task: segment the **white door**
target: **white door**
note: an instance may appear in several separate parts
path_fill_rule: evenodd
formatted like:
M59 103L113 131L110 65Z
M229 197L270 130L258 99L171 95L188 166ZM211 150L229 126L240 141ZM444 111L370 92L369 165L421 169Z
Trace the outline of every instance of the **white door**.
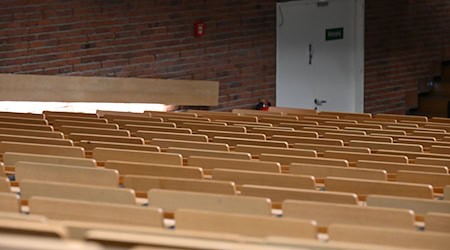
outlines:
M307 108L330 111L363 112L363 33L364 0L304 0L302 1L291 1L277 4L277 53L276 106Z

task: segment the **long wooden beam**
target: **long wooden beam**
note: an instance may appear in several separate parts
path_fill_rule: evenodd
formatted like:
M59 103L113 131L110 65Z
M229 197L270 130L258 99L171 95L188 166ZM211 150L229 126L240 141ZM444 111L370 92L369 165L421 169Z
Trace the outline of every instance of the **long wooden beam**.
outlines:
M219 82L215 81L179 80L171 80L136 78L98 77L68 76L53 76L22 74L0 74L0 101L31 101L66 102L99 102L122 103L154 103L199 106L213 106L218 105Z

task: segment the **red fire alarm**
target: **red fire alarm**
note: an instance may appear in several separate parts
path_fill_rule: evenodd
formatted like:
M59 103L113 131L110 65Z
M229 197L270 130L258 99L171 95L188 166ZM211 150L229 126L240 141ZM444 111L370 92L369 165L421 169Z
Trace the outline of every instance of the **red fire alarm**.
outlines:
M196 37L200 37L204 35L205 31L205 24L202 22L196 22L194 25L194 34Z

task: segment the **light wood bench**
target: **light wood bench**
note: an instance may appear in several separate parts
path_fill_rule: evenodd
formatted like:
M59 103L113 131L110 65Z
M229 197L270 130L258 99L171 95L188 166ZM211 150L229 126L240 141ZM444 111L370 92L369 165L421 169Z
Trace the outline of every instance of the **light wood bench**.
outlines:
M131 120L123 119L116 119L111 121L113 123L118 124L120 128L122 128L126 125L132 125L151 126L163 127L172 128L176 128L176 124L172 122L168 122L148 121Z
M55 115L59 115L77 117L83 117L96 118L100 117L97 114L93 113L74 112L58 111L50 111L44 110L42 113L46 116L44 117Z
M287 142L282 141L268 140L261 140L245 139L239 138L225 137L221 137L215 136L212 141L216 143L225 143L229 145L230 146L235 146L239 144L246 145L254 145L259 146L276 147L287 148L289 147Z
M153 189L148 191L149 207L155 207L162 208L165 213L173 213L177 210L182 208L189 209L234 213L272 216L272 208L270 199L255 197L248 197L232 195L212 194L193 192L169 190Z
M109 160L105 162L104 167L108 169L114 169L118 171L121 176L126 175L142 175L175 177L184 178L199 179L203 179L203 172L202 168L198 167L194 167L175 165L156 164L146 163L141 163L122 161L115 161Z
M95 148L93 151L93 157L100 165L105 162L110 160L127 161L131 162L152 163L162 164L177 165L183 165L182 156L179 154L166 153L154 152L150 152L131 150L120 149L102 148Z
M0 134L14 135L25 136L29 136L47 138L64 139L64 137L63 133L59 132L44 131L34 130L19 129L9 128L0 128Z
M343 140L338 139L334 139L314 138L300 137L280 136L276 135L271 138L274 140L285 141L289 143L290 144L300 143L309 144L327 145L334 146L344 146L344 144Z
M59 239L68 238L68 234L66 229L63 226L54 224L43 223L32 221L26 221L6 219L0 219L0 232L5 233L10 237L14 237L14 235L33 236L35 240L36 237L49 239L50 238L57 238ZM10 245L4 249L12 249ZM23 248L15 248L18 249L25 249ZM44 244L40 246L45 246Z
M412 132L412 135L419 136L433 137L437 139L438 140L442 140L445 136L449 136L450 135L449 133L444 130L439 130L441 131L445 131L445 132L430 131L420 130L416 130Z
M448 173L448 168L444 166L433 165L415 164L396 163L386 162L381 162L361 160L356 163L356 168L369 169L378 169L387 171L388 175L391 174L389 177L394 178L396 173L401 170L414 171L426 172L433 173Z
M70 126L64 125L58 128L58 130L62 132L66 135L68 135L72 133L93 134L104 135L119 136L123 136L128 137L130 136L130 132L128 130L112 129L94 128L90 127L86 127Z
M0 115L6 117L14 117L23 118L40 119L44 119L44 115L43 114L27 113L16 112L4 111L0 111Z
M308 175L314 176L317 182L323 182L324 178L332 176L338 177L374 180L387 181L387 172L383 170L363 169L358 169L346 167L339 167L323 165L305 164L294 163L289 166L289 170L291 174Z
M59 119L52 121L52 125L56 128L59 128L63 126L67 126L84 127L88 127L106 129L112 129L116 130L120 128L119 127L118 124L109 123L91 122L82 121L70 120L57 120Z
M443 189L446 185L450 185L450 175L448 174L442 174L425 172L409 171L405 170L401 170L397 172L396 177L396 181L402 182L413 183L428 184L433 186L435 192L443 193Z
M254 145L244 145L238 144L235 148L236 153L237 152L244 152L249 153L251 154L253 158L259 158L259 156L263 153L274 154L285 155L300 156L313 157L317 157L317 155L316 151L307 149L308 150L302 149L285 148L275 147L260 146Z
M325 190L330 191L350 192L358 194L360 200L364 200L368 195L375 194L395 196L408 197L431 199L433 198L433 190L431 185L402 183L382 181L366 180L361 180L348 178L332 177L327 177L325 180Z
M316 115L318 112L319 111L312 109L292 108L288 107L283 107L271 106L270 108L269 106L269 111L287 113L297 114L301 114Z
M359 118L370 119L372 118L372 114L370 113L358 113L344 112L326 111L322 111L318 114L321 115L335 115L339 116L340 119L346 118L344 117L353 118Z
M40 131L45 131L52 132L54 131L52 126L46 125L28 124L18 123L0 122L0 128L15 129L29 130Z
M434 145L441 146L450 146L450 142L442 141L429 140L421 139L414 139L404 138L400 138L399 137L398 142L408 144L416 144L421 145L425 148L423 149L430 148Z
M188 112L176 112L158 111L144 111L144 114L150 114L152 118L153 117L163 117L170 116L187 117L192 117L197 118L198 116L197 114Z
M417 157L415 160L416 165L417 164L430 165L445 166L450 168L450 159L438 158L421 157Z
M144 139L139 137L117 136L105 135L91 134L75 133L71 133L70 135L69 133L69 138L77 142L79 142L83 140L108 142L121 143L131 144L144 145L145 143Z
M415 198L399 197L378 195L368 195L366 202L367 206L378 207L398 208L405 209L412 209L417 217L418 215L417 219L423 221L424 215L430 212L450 213L450 201L446 201L434 200Z
M430 149L430 153L441 154L450 154L450 144L448 147L446 146L432 145Z
M0 177L0 192L11 192L10 186L10 182L8 178L4 177Z
M349 142L349 146L360 147L366 147L371 149L376 152L376 151L380 149L395 150L402 151L419 152L423 152L423 147L420 145L405 144L399 143L386 143L378 142L358 141L353 140Z
M78 122L100 123L108 123L108 121L109 120L96 117L82 117L66 115L46 115L45 117L49 122L51 125L54 121L59 120L68 120Z
M209 112L210 113L202 112L198 112L198 110L194 111L194 112L198 114L200 117L205 118L209 118L214 121L217 120L231 120L247 122L258 122L258 118L256 116L250 115L240 116L242 115L235 114L228 112L224 112L216 113L218 112L213 113Z
M254 115L263 115L267 114L274 115L284 115L283 112L275 111L270 111L250 109L233 109L231 112L234 114L245 115L249 115L247 114Z
M351 163L355 163L361 160L379 161L384 162L408 163L408 158L405 156L390 155L376 154L368 154L351 152L333 151L325 151L324 153L324 157L326 158L339 159L343 159L347 160Z
M313 126L309 127L305 127L304 130L307 131L313 131L319 134L320 136L321 137L328 138L324 136L326 135L324 134L331 133L336 133L348 135L362 136L366 136L366 132L362 131L355 130L341 129L334 129L324 128L320 128Z
M210 174L212 169L216 168L238 170L259 171L266 172L281 173L281 165L275 162L257 161L242 160L234 159L221 158L209 157L195 156L191 156L188 160L188 166L197 166L202 168L204 172Z
M160 139L167 139L176 140L191 141L204 142L208 142L208 138L206 135L192 134L184 134L176 133L148 131L137 131L135 136L144 138L144 139L149 141L157 138Z
M388 118L395 119L399 121L416 121L427 122L428 120L429 119L425 116L415 116L409 115L391 114L376 114L375 113L374 118Z
M316 132L306 131L294 130L278 129L277 130L275 126L274 128L254 128L252 129L252 133L259 133L264 134L269 137L276 135L292 136L297 137L303 137L318 138L319 136L320 135Z
M223 213L207 211L190 210L180 209L175 214L177 230L190 230L223 233L230 233L253 237L281 236L290 237L316 239L317 229L313 220L304 220L281 218L277 218L262 216L247 215Z
M317 144L296 143L295 143L291 146L294 148L311 150L315 150L318 154L318 155L323 156L324 151L341 151L348 152L367 153L371 153L371 151L369 148L365 147L342 146L323 145Z
M48 125L48 121L42 118L34 119L36 118L13 117L3 116L0 113L0 122L13 123L31 124L38 125Z
M278 187L268 186L254 185L244 184L241 188L241 195L246 196L262 197L271 199L273 206L277 208L281 208L281 205L284 200L298 200L309 201L326 202L343 204L347 204L358 205L357 195L350 193L323 191L302 189L292 188Z
M387 150L381 149L376 152L379 154L381 154L395 156L404 156L408 157L411 161L415 161L413 160L418 157L422 157L441 158L450 159L450 155L442 154L425 153L413 152L405 151Z
M338 128L343 129L349 127L355 128L370 129L378 129L380 130L384 128L381 125L377 124L372 124L356 123L352 123L336 121L328 121L324 124L340 127Z
M171 177L149 176L125 175L123 184L125 188L129 188L134 190L140 194L147 194L148 191L152 189L177 190L182 191L187 191L205 193L221 194L236 195L236 188L233 182L225 181L204 180L198 179L179 178Z
M367 135L356 135L340 133L336 133L326 132L323 137L326 139L335 139L342 140L347 144L352 140L366 141L381 142L392 143L393 139L390 137L386 137Z
M147 122L163 122L163 119L160 117L141 116L131 115L111 115L107 114L103 116L102 117L109 121L122 120L131 120Z
M323 229L333 224L343 224L356 225L377 226L391 228L408 229L412 231L415 230L414 223L415 219L412 211L405 209L377 208L371 207L365 207L352 205L305 201L285 200L282 205L283 209L283 217L290 218L294 218L310 220L315 220L321 231L326 231Z
M168 118L170 119L166 119L165 122L171 122L175 123L177 127L182 127L184 123L193 123L197 124L212 125L224 126L228 125L224 122L211 121L211 119L207 118L188 119L184 118Z
M4 219L20 221L29 221L43 223L47 223L48 221L46 217L37 215L31 215L23 213L20 212L20 204L19 199L17 195L15 195L14 207L15 206L17 206L17 210L15 210L11 212L0 212L0 219Z
M225 131L209 130L203 130L201 129L196 132L199 134L206 135L208 138L212 140L215 136L220 137L230 137L246 139L261 140L266 140L266 136L264 134L250 133L245 133L229 132Z
M204 130L215 130L232 132L243 133L247 132L245 128L244 127L234 126L235 125L226 126L211 124L207 124L193 123L185 122L187 123L183 123L181 127L190 129L194 132L196 132L201 129Z
M21 211L20 202L18 197L17 194L13 193L9 191L7 192L1 191L0 194L0 211L2 212L15 213L20 213Z
M211 150L218 151L223 151L225 152L230 151L228 145L223 143L217 143L207 142L209 143L202 142L186 141L178 140L162 139L154 138L156 139L152 139L149 143L153 145L159 146L161 149L166 150L170 147L184 148L201 149Z
M96 148L104 148L123 149L134 150L138 151L157 152L161 152L160 148L158 146L152 145L145 145L135 144L121 143L111 142L97 141L83 140L77 143L76 144L76 145L84 148L86 152L91 152Z
M12 152L7 152L3 154L3 159L6 166L14 166L17 162L22 161L42 163L56 164L61 165L68 165L80 167L88 167L92 168L96 167L96 161L92 159L70 157L58 156L45 155L35 154L22 153Z
M170 127L158 126L140 125L130 124L126 124L123 128L126 130L130 131L131 134L135 134L138 131L147 131L166 132L173 133L188 134L192 134L192 130L188 128L178 128Z
M0 162L0 177L6 177L5 167L3 162Z
M450 244L450 239L449 234L429 232L420 232L408 230L400 230L392 228L380 227L367 227L348 225L339 225L332 225L328 228L329 236L330 243L339 242L369 244L376 246L380 249L384 249L388 247L400 247L410 249L439 249L446 250Z
M291 156L271 154L266 154L264 153L260 155L260 160L262 161L266 161L279 162L282 166L285 165L289 165L292 163L301 163L321 165L326 165L342 167L347 167L349 166L349 162L347 160L343 159L330 159L319 157L309 157L295 156Z
M0 134L0 141L17 142L26 143L41 144L54 145L69 146L73 146L73 141L71 140L64 139L48 138L40 137L28 136L16 135Z
M21 200L28 200L35 196L56 198L73 200L77 200L110 203L117 204L136 205L136 200L135 193L132 189L105 187L88 185L84 185L49 181L45 180L41 181L31 180L22 180L20 184Z
M444 200L450 200L450 185L445 187L444 188Z
M85 154L84 149L80 147L67 146L51 145L40 144L26 143L12 142L8 142L2 141L4 142L0 142L0 154L3 154L7 152L28 153L34 154L49 155L54 155L72 157L77 157L84 158Z
M80 201L42 197L32 197L29 201L30 214L35 215L43 215L52 220L70 220L96 222L101 222L126 225L133 225L155 227L163 227L163 219L162 212L159 208L141 207L133 205L126 205L96 202Z
M49 181L91 185L113 187L118 187L119 181L119 176L118 171L109 169L103 169L80 167L42 163L24 162L17 162L15 166L15 173L16 181L20 183L21 181L26 179L33 180Z
M239 152L221 151L210 150L200 149L187 148L169 147L166 151L166 152L175 154L179 154L183 156L183 158L187 160L189 157L194 156L214 157L219 158L224 158L235 159L248 160L252 159L250 154L248 153Z
M425 216L425 231L430 232L435 232L450 233L450 214L448 213L438 213L432 212L434 213L427 213Z
M306 176L291 174L272 173L257 171L236 170L222 169L216 168L212 170L212 180L234 181L239 190L242 185L247 184L282 187L295 188L315 190L316 186L314 177L310 176Z
M367 133L365 134L371 135L376 134L380 134L380 133L388 135L406 136L406 132L398 130L392 130L384 129L386 130L380 129L366 128L350 126L345 127L346 130L350 130L363 131Z

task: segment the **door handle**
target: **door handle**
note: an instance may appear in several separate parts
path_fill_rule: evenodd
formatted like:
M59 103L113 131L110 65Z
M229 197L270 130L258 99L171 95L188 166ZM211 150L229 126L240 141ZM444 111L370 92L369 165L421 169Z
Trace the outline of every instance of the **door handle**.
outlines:
M324 104L328 102L325 100L314 99L314 103L319 106L322 106L320 105Z

